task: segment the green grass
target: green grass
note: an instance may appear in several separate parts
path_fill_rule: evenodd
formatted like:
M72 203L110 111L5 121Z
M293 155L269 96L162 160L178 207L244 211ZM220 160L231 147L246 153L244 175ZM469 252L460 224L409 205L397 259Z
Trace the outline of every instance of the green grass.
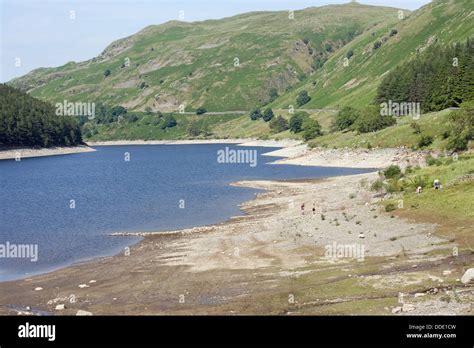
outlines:
M386 148L404 146L414 149L418 148L418 143L420 139L421 135L431 135L434 139L433 143L426 149L441 149L445 147L447 140L443 138L443 133L449 129L449 116L452 110L444 110L442 111L421 115L419 120L415 120L410 117L401 117L397 119L397 124L377 132L359 134L355 131L339 132L330 133L322 137L317 138L309 142L310 146L318 146L336 148L342 148L347 147L351 148L368 147L381 147ZM414 121L421 127L421 134L416 134L411 126Z
M392 8L352 4L308 8L295 13L295 20L289 20L287 11L273 12L256 12L217 20L189 23L173 21L160 25L148 27L128 38L118 40L110 45L101 56L89 61L78 63L71 62L57 68L39 69L10 82L13 86L28 90L34 96L54 102L66 100L70 101L101 102L112 105L119 104L135 111L144 111L147 106L163 112L177 111L178 106L184 104L189 111L203 105L209 111L249 110L268 101L270 88L277 88L280 95L300 83L300 79L311 74L313 58L301 39L306 38L310 40L309 45L315 54L323 49L325 43L330 42L335 49L342 46L349 30L361 33L375 25L392 21L396 10ZM121 67L127 57L130 61L130 67ZM143 89L137 88L143 81L150 87ZM104 77L105 69L111 69L111 76ZM234 58L239 58L239 66L234 66Z

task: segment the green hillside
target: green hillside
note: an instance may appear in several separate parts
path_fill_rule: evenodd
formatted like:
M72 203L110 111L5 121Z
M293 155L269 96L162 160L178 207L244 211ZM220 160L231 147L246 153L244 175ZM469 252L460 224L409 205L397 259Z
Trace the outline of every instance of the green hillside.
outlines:
M286 108L290 105L294 105L298 93L302 90L307 90L312 99L304 108L339 107L345 105L356 107L363 107L373 102L376 95L377 87L383 78L396 66L402 64L435 43L445 45L463 41L467 38L474 35L474 2L470 0L437 0L411 13L403 13L404 18L393 21L387 21L381 26L377 26L365 32L331 56L321 69L317 70L309 79L302 82L295 89L274 101L271 105L277 107ZM344 61L349 51L354 52L345 67ZM380 42L380 47L373 46L376 42Z
M45 100L56 102L65 100L87 102L99 101L111 106L120 105L135 111L144 111L148 107L155 111L169 112L178 110L181 104L189 111L203 105L208 111L248 110L256 105L262 105L291 90L294 85L307 80L321 61L337 53L339 49L353 40L360 41L359 37L366 37L369 31L383 32L388 24L396 26L398 10L393 8L369 6L352 3L344 5L334 5L295 11L293 20L288 12L254 12L223 19L189 23L174 21L155 26L150 26L131 36L114 42L106 48L102 54L88 61L77 63L71 62L57 68L46 68L38 69L22 77L12 80L10 84Z

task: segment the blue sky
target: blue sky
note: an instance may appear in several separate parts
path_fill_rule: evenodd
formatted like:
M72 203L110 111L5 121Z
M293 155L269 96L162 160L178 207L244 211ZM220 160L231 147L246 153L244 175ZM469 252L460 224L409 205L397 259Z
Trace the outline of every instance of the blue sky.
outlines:
M349 0L138 0L0 0L0 25L1 29L0 40L0 82L4 82L27 73L35 68L59 66L69 61L80 61L89 59L97 55L113 40L133 34L148 25L161 23L174 19L179 19L180 11L184 11L184 20L191 21L220 18L251 11L262 10L279 10L300 9L313 6L345 3ZM394 7L414 10L429 2L429 0L360 0L359 3Z

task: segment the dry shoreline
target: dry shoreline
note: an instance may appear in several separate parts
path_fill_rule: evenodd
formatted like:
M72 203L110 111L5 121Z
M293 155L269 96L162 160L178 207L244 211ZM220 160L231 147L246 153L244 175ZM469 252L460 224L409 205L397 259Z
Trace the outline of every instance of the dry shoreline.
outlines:
M402 314L472 314L473 288L457 286L464 264L474 261L470 254L454 259L451 254L453 243L435 236L437 225L410 221L386 213L379 204L380 199L367 189L367 183L377 177L376 173L293 182L263 181L241 181L235 185L267 190L240 206L245 214L220 224L164 233L134 233L144 237L143 241L130 248L129 252L94 260L30 278L0 283L0 314L33 314L41 310L53 314L75 315L79 309L96 314L347 314L393 314L398 305L399 292L404 292L407 307ZM365 261L360 262L352 258L327 258L325 248L332 245L363 245ZM413 156L394 158L391 152L385 157L376 152L376 157L371 163L409 163ZM302 150L307 154L296 154L298 164L309 165L322 152ZM454 287L461 302L444 302L439 299ZM299 144L285 148L295 156ZM65 310L54 310L58 304L65 304ZM299 207L305 203L304 215Z
M50 156L63 155L81 153L91 152L96 151L88 146L77 146L75 147L63 147L43 148L37 149L21 147L17 147L5 149L0 149L0 160L18 159L20 160L23 158L43 157Z

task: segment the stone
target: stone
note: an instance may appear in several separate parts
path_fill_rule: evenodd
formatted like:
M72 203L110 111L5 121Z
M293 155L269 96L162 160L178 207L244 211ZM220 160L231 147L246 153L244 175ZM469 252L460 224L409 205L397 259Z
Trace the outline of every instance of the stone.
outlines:
M92 316L93 314L93 313L88 311L82 310L78 310L76 314L76 316Z
M81 284L77 287L82 288L87 288L90 286L86 284Z
M63 304L58 304L57 306L56 304L55 310L58 311L63 310L65 309L65 305Z
M465 272L461 278L461 282L464 284L468 284L469 282L473 281L474 277L474 268L470 268Z
M41 287L37 287L33 290L38 291L40 291L44 289Z
M394 314L399 313L402 311L402 307L395 307L392 309L392 313Z
M402 311L405 312L409 312L415 310L415 306L412 304L403 304Z

